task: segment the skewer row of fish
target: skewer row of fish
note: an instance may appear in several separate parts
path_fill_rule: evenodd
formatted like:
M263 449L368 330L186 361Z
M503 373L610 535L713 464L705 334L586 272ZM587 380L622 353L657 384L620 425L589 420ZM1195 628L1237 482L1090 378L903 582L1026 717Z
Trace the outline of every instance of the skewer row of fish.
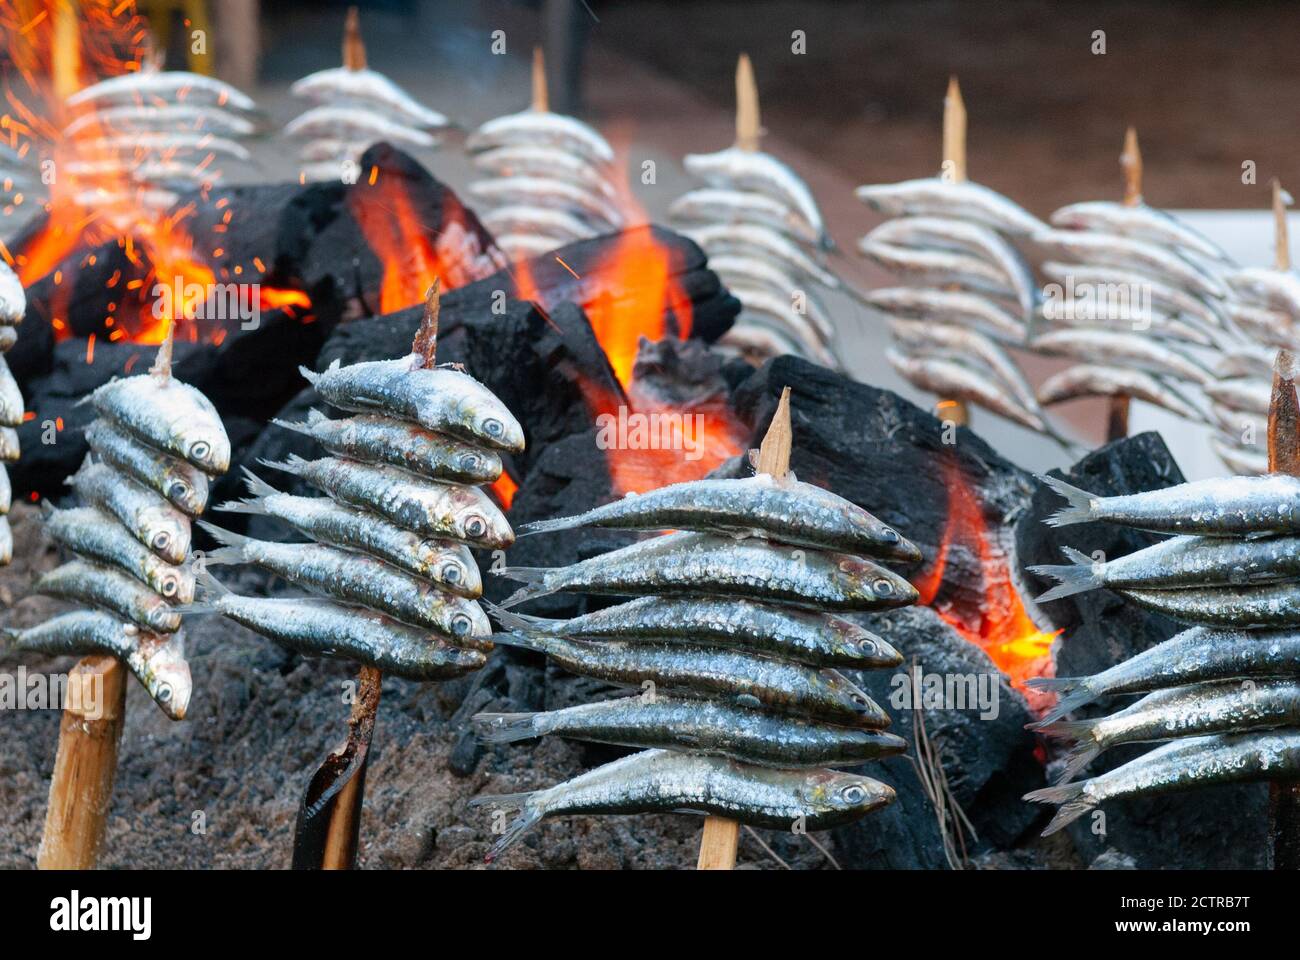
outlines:
M334 420L314 410L305 422L279 424L315 439L329 455L309 461L297 457L265 465L287 473L326 496L299 496L280 491L248 471L249 497L219 509L273 518L309 542L271 542L204 525L224 546L207 557L207 565L254 564L309 593L305 598L242 597L207 579L206 606L302 654L351 660L408 679L427 681L458 676L481 667L491 646L489 621L477 601L483 586L470 547L502 549L514 541L513 530L482 485L495 481L502 473L501 453L523 450L523 429L497 397L470 376L450 367L426 366L422 353L393 360L332 366L319 374L303 370L322 400L346 415Z
M5 464L16 461L20 455L20 447L16 428L23 422L25 406L20 389L4 358L5 354L16 344L20 327L25 315L26 301L25 292L18 277L5 261L0 258L0 567L12 562L13 548L12 534L7 517L12 503L12 489Z
M308 181L344 180L358 173L357 163L370 145L383 141L407 150L427 150L438 146L437 132L452 125L446 116L425 106L384 74L367 67L355 7L349 11L345 34L345 65L314 72L296 81L289 89L292 95L315 104L286 125L285 135L302 143L298 153L303 165L301 176Z
M615 186L613 149L600 133L581 120L545 109L531 108L489 120L468 136L466 143L479 176L468 186L483 223L502 250L515 260L536 256L572 242L618 230L626 223Z
M1017 246L1046 228L1041 222L1009 199L976 182L938 177L858 187L856 198L888 219L858 242L861 254L903 277L903 284L869 291L867 302L888 318L893 344L885 353L894 370L913 386L946 399L974 404L1039 433L1053 434L1034 392L1007 348L1025 346L1041 296L1029 265Z
M229 467L230 444L216 409L200 391L174 378L171 371L171 332L146 374L111 380L87 397L99 416L86 430L90 453L76 474L67 481L82 505L61 510L43 502L46 532L75 558L39 577L32 592L90 607L65 613L30 629L6 631L6 644L14 649L61 655L109 654L120 658L172 720L185 717L192 689L179 608L194 601L195 571L190 559L191 523L207 506L209 481Z
M906 742L886 731L891 718L841 670L897 667L903 658L891 645L842 615L847 612L878 610L916 602L916 589L883 563L917 561L920 552L899 533L850 501L793 478L761 474L745 479L710 479L672 484L570 517L525 525L523 535L590 527L636 531L674 530L560 569L505 567L497 573L524 585L501 606L489 608L504 631L495 641L544 654L571 672L635 690L639 693L540 713L478 715L473 720L485 741L510 742L549 734L645 750L540 792L474 800L518 811L518 816L492 850L493 858L542 818L567 814L661 812L685 809L731 817L753 825L823 829L850 821L892 801L893 789L871 778L830 769L900 754ZM510 607L561 590L631 599L564 621L520 615Z
M1047 522L1059 526L1099 520L1171 536L1127 556L1101 561L1067 549L1071 565L1031 567L1031 572L1060 581L1039 603L1105 586L1138 604L1191 626L1176 636L1094 676L1029 680L1030 685L1061 694L1057 707L1033 727L1048 736L1072 741L1061 780L1069 782L1105 750L1128 743L1163 743L1158 748L1100 775L1032 792L1025 799L1062 805L1045 833L1055 832L1108 800L1167 792L1209 784L1300 777L1300 549L1300 477L1272 474L1200 481L1145 493L1111 497L1093 496L1052 477L1041 478L1069 503ZM1066 720L1064 716L1104 696L1143 695L1116 713L1101 718Z
M770 153L733 146L715 153L686 155L684 168L705 184L682 195L669 208L670 219L707 254L710 267L742 305L742 312L719 343L756 363L791 352L831 367L839 367L834 324L816 293L817 288L848 292L847 286L825 264L824 253L833 247L821 212L808 186L793 169Z

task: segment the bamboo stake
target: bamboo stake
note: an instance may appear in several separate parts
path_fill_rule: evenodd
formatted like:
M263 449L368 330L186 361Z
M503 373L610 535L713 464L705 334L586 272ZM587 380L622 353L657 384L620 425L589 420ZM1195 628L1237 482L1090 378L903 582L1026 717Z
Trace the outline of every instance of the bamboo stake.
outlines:
M1135 127L1129 126L1126 131L1123 149L1119 160L1124 181L1124 206L1135 207L1142 204L1143 163ZM1128 395L1117 395L1110 398L1107 425L1107 442L1128 437L1131 400Z
M967 112L956 75L951 75L945 96L942 130L942 155L941 178L949 182L960 183L967 179L966 145L967 137ZM940 420L952 423L957 426L968 426L970 422L970 410L965 401L954 399L941 399L936 405L934 413Z
M115 775L119 743L125 719L126 669L115 657L94 655L83 658L69 674L67 701L64 708L43 833L37 855L39 869L92 869L96 864L105 829Z
M760 108L756 81L751 61L747 53L741 53L738 59L735 76L736 100L736 145L739 149L751 152L759 151L762 132Z
M549 112L549 97L545 66L545 61L543 49L540 45L534 47L533 52L531 73L532 109L539 112Z
M352 5L347 11L342 49L342 61L345 68L352 71L358 71L366 69L367 65L366 51L360 28L358 7Z
M1292 199L1282 187L1279 179L1274 178L1272 182L1273 194L1273 208L1275 223L1275 269L1282 272L1289 272L1291 268L1291 259L1289 253L1289 234L1287 220L1287 207Z
M793 439L790 415L790 387L786 386L782 392L777 409L757 453L756 471L778 477L788 474ZM712 815L705 818L697 866L698 870L731 870L735 866L740 826L735 820Z
M1270 472L1300 476L1300 401L1297 397L1296 382L1297 372L1295 355L1286 350L1280 350L1275 361L1273 383L1268 422L1268 464ZM1300 870L1300 784L1292 781L1273 781L1270 785L1269 819L1272 842L1271 859L1274 870ZM1280 188L1275 179L1275 203ZM1282 220L1281 231L1284 236L1286 223Z

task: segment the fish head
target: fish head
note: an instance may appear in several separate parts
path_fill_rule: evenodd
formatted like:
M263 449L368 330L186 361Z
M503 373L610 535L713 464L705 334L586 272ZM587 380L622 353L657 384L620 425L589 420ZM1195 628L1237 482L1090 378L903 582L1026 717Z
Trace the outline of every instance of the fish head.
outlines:
M455 643L474 638L486 638L492 635L491 625L486 614L477 602L462 598L455 598L455 602L449 605L449 614L447 620L448 631Z
M841 822L846 822L885 806L893 801L896 792L889 785L865 776L829 770L810 772L800 790L801 796L808 808L825 817Z
M905 206L897 184L871 184L857 187L854 192L856 198L872 210L891 216L899 216L905 212Z
M878 564L853 555L841 555L838 564L839 574L846 587L855 597L872 606L885 608L911 605L919 600L919 593L914 586L901 576Z
M222 475L229 469L231 452L230 442L219 421L214 424L203 424L197 429L192 426L184 431L184 436L181 441L185 459L209 475Z
M844 618L830 617L827 623L828 631L837 652L870 669L891 668L901 665L904 659L901 653L889 643L877 635Z
M856 715L858 719L864 726L877 727L887 726L891 721L890 716L862 690L837 670L820 670L821 680L836 699Z
M192 693L192 679L189 665L185 657L183 636L180 632L173 634L142 634L138 644L138 650L145 667L140 673L141 679L153 699L170 719L179 720L185 718Z
M465 546L432 539L425 539L420 542L417 548L419 565L428 577L460 595L476 597L482 593L482 579L478 567L469 551Z
M456 468L467 481L477 483L488 483L493 482L500 477L503 467L500 456L495 451L477 448L467 445L453 457Z
M461 374L463 381L456 384L456 394L458 398L448 411L456 428L461 435L492 448L516 453L524 451L525 441L522 427L503 402L484 386L467 375Z
M147 531L148 546L155 554L173 564L182 563L189 551L191 536L190 525L168 508L159 507L144 509L140 515L140 529Z
M507 520L487 494L477 487L461 486L452 493L452 515L457 538L479 548L503 549L514 543L515 535Z
M204 478L196 482L181 474L173 471L162 479L162 490L167 499L191 516L197 516L203 512L207 498L207 485Z
M184 567L161 564L157 564L150 577L150 586L161 596L171 604L186 605L194 601L196 580L192 571Z
M923 559L919 549L890 526L860 507L847 501L843 512L849 522L864 540L863 549L893 560L915 563Z

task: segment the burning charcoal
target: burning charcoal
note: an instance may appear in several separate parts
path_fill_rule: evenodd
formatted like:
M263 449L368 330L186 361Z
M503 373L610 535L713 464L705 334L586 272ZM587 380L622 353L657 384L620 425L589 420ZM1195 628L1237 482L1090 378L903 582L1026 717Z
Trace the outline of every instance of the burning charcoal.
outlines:
M286 136L304 141L299 154L305 165L300 178L305 181L330 180L356 181L363 152L372 144L381 140L413 148L433 148L438 142L428 131L444 128L450 123L445 116L423 106L387 77L368 67L356 7L348 9L343 46L344 66L314 72L294 83L289 90L295 96L308 99L318 104L290 122L285 129Z
M189 566L190 520L204 508L208 477L221 474L229 464L229 441L212 404L197 391L173 377L171 331L148 372L114 382L89 395L98 414L89 455L75 477L68 478L84 506L57 511L45 503L47 528L53 538L78 558L42 576L34 592L96 607L99 611L68 613L16 635L16 649L75 654L104 653L118 656L141 681L162 710L173 720L184 719L192 689L178 606L194 602L195 574Z

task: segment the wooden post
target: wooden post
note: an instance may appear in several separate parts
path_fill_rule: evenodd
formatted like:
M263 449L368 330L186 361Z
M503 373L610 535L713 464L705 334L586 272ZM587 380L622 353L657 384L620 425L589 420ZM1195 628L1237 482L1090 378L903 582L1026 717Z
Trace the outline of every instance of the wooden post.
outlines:
M1270 472L1300 476L1300 402L1297 398L1296 381L1296 357L1289 351L1281 350L1276 357L1268 424L1268 466ZM1276 870L1300 870L1300 783L1292 781L1273 781L1270 786L1269 818L1272 847L1271 855L1272 867Z
M755 152L759 150L762 131L758 93L752 63L747 53L741 53L738 59L735 76L736 98L736 147L749 152Z
M945 94L942 130L942 154L941 179L956 184L967 180L967 113L957 78L952 74ZM970 426L970 410L965 401L957 399L942 399L936 404L934 415L940 419L958 426Z
M792 441L792 432L790 414L790 387L786 386L782 392L778 406L759 449L756 466L757 472L782 477L789 472ZM697 866L698 870L731 870L735 866L740 824L727 818L712 815L707 817L704 824Z
M364 70L367 66L367 60L366 51L359 24L359 12L357 6L350 6L347 11L342 49L342 60L344 68L354 71Z
M1124 181L1124 193L1123 202L1125 206L1136 207L1143 203L1142 189L1143 163L1135 127L1129 126L1126 131L1123 149L1119 160ZM1128 437L1131 397L1122 394L1110 397L1106 436L1107 442Z
M89 869L95 866L103 837L113 787L119 744L125 718L126 669L115 657L95 655L83 658L69 674L67 698L63 714L43 833L36 861L40 869Z
M1274 178L1272 182L1273 194L1273 208L1275 223L1275 269L1282 272L1288 272L1291 268L1291 259L1289 255L1289 234L1287 222L1287 207L1290 202L1290 197L1282 187L1279 179Z
M531 75L531 92L532 96L531 107L534 111L543 112L549 112L549 98L545 67L545 61L542 46L534 46L533 53Z

